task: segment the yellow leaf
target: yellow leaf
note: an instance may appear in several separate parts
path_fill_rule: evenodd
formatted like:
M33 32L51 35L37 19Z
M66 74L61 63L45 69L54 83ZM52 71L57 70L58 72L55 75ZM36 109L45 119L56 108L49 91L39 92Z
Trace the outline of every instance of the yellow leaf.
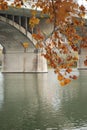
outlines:
M34 17L30 18L30 19L29 23L31 27L35 27L34 26L39 24L40 20L38 18Z

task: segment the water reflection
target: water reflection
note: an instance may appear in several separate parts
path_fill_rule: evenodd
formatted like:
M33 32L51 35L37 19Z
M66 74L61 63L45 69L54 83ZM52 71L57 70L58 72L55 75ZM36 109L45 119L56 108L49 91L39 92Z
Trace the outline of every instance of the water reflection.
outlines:
M50 71L49 69L49 73L39 74L10 74L0 74L0 125L0 130L37 130L35 129L42 130L56 130L54 129L63 130L79 130L81 127L81 130L87 128L87 105L86 101L87 97L87 81L86 83L87 75L87 71L80 71L80 76L78 80L72 82L69 86L65 87L60 87L57 80L56 76L51 69Z

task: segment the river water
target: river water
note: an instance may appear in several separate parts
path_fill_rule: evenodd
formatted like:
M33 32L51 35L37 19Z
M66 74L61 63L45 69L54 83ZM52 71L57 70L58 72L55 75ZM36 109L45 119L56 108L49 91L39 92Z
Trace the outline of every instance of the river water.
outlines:
M47 73L32 74L32 73L23 74L17 73L6 73L4 74L0 73L0 130L87 130L87 70L80 70L79 73L80 75L78 79L72 82L72 83L65 87L60 87L57 80L56 76L53 71L54 70L49 70L49 72Z

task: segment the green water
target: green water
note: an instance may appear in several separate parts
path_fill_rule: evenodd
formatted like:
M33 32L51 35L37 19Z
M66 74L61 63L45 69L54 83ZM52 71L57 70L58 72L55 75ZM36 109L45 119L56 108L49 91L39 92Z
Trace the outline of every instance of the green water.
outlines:
M10 73L4 74L0 73L0 130L87 130L87 70L82 70L78 73L80 73L78 80L73 81L69 86L65 87L60 87L57 80L55 75L52 70L48 70L50 71L47 73L41 74L20 74L14 73L8 74Z

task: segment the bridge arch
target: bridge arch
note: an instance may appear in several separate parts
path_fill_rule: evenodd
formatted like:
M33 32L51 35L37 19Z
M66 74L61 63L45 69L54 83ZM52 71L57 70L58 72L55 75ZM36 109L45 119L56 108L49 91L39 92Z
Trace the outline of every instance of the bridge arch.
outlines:
M30 40L25 35L9 24L5 22L0 21L0 43L4 48L3 54L2 67L2 72L47 72L47 65L46 60L42 57L40 52L36 53L35 50L35 48ZM26 49L26 53L24 50L25 48L20 44L24 42L28 42L29 43L29 47Z
M30 39L30 40L34 46L35 46L37 42L36 41L33 37L32 39L32 36L30 32L28 31L27 30L27 29L22 26L14 21L5 17L1 16L0 15L0 20L9 24L14 27L22 33L29 39ZM20 22L19 21L19 23L20 23ZM26 26L27 26L27 25L26 24Z

